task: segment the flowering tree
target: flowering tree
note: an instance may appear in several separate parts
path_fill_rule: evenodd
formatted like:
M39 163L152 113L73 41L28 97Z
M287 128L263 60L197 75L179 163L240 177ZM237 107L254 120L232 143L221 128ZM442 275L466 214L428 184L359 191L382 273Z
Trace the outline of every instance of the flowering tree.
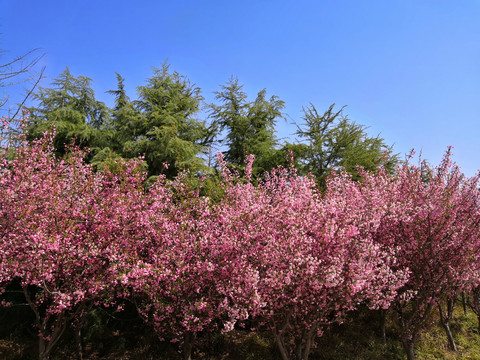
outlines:
M149 241L144 253L137 252L134 259L130 260L132 271L124 279L124 284L131 287L138 309L145 319L151 323L161 339L168 339L174 342L180 342L184 359L190 359L195 338L199 332L212 331L220 328L224 331L230 331L237 320L244 319L248 316L245 303L251 307L258 297L256 293L256 272L252 270L249 263L239 256L238 245L223 236L222 227L226 219L222 219L213 210L209 199L199 197L197 193L188 189L182 176L169 184L161 177L150 189L148 202L144 204L143 215L143 227L149 229L143 241Z
M307 359L317 336L322 334L322 327L336 321L346 312L355 308L360 302L369 301L372 307L387 306L395 294L395 289L403 284L404 275L398 276L390 271L387 253L374 244L369 236L368 227L358 225L361 213L354 211L355 198L351 198L352 192L331 191L323 199L312 178L297 176L294 169L279 168L266 175L265 179L256 187L248 181L250 164L247 168L247 183L240 181L226 189L225 198L216 211L229 220L229 226L223 230L223 235L240 245L241 256L249 261L259 274L258 291L262 303L261 312L257 317L272 330L276 344L284 360L292 358L302 360ZM236 177L227 173L225 177L230 179ZM295 344L293 348L289 346L291 339ZM351 191L355 189L351 180ZM337 191L342 187L337 183ZM379 226L377 221L372 227Z
M414 344L420 330L429 323L432 310L435 306L440 307L442 298L454 299L459 292L468 288L478 267L477 259L479 244L478 233L480 225L478 181L478 176L468 180L452 162L448 151L439 167L432 169L424 163L420 166L413 166L407 163L398 169L394 177L383 171L373 174L365 173L361 187L361 191L372 207L376 207L375 198L384 198L383 208L384 214L374 236L376 243L395 250L397 261L393 268L411 272L407 282L400 290L391 307L397 312L401 331L400 336L409 360L414 359ZM447 318L442 317L442 323L451 341L453 340Z
M231 172L220 155L219 162L223 170L216 201L192 191L183 175L170 182L161 175L148 191L144 189L145 174L139 161L117 161L96 174L83 160L85 153L72 146L63 159L54 157L53 134L47 134L30 144L19 138L15 148L1 148L0 169L0 293L11 281L18 281L27 302L35 315L35 324L39 332L39 359L47 359L69 323L79 328L92 306L114 306L119 298L131 298L146 321L150 323L161 338L180 342L184 359L190 360L195 337L201 332L221 330L225 332L247 319L271 331L283 360L306 360L325 326L342 320L344 314L362 303L374 308L393 309L398 313L401 339L409 360L414 359L414 344L420 330L427 325L434 307L438 307L450 343L454 345L449 325L453 301L460 292L478 291L480 221L478 177L466 178L452 162L448 153L437 168L405 164L392 175L381 169L376 174L360 171L362 178L358 183L345 173L330 176L325 193L318 192L314 178L298 176L293 167L274 169L255 185L252 179L253 156L248 156L244 176ZM445 299L448 305L446 316L442 306Z
M57 159L53 156L52 134L46 134L43 138L30 144L25 144L13 150L11 161L3 157L1 161L0 179L1 225L0 278L2 286L15 279L19 279L26 301L35 314L35 324L39 332L39 359L48 359L53 348L60 338L69 322L78 321L88 314L88 309L95 303L111 304L115 297L115 290L119 272L124 270L121 254L122 237L125 237L129 214L135 214L135 208L131 206L136 194L126 187L126 180L132 180L135 167L134 163L117 177L106 174L95 174L83 161L84 154L77 149L72 149L67 158ZM136 182L141 185L141 178Z

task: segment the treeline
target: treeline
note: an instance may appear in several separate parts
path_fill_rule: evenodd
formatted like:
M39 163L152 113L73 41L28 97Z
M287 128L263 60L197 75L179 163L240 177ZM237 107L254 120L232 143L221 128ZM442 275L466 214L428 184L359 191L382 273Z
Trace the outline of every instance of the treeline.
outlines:
M200 88L190 82L188 78L170 70L169 65L165 64L159 69L153 69L153 74L144 85L138 86L136 98L132 100L126 92L122 76L117 73L117 88L108 92L115 99L112 110L95 98L90 79L84 76L73 77L68 68L53 80L50 87L40 88L33 94L34 106L29 108L29 139L39 138L54 125L56 129L55 148L58 154L65 153L65 145L73 142L82 148L89 147L90 151L87 161L99 168L110 165L118 158L130 159L143 156L150 176L163 174L172 179L181 172L186 171L193 175L211 175L215 166L215 149L222 149L226 160L231 165L242 169L247 155L252 154L256 157L253 172L255 178L281 164L286 166L286 157L292 151L297 169L303 174L312 173L322 186L330 169L338 170L342 167L354 175L358 164L369 170L374 170L380 165L386 165L392 170L398 159L382 138L369 136L365 127L350 120L343 114L343 109L335 110L333 105L324 112L318 112L313 103L303 109L304 113L303 119L295 119L300 125L295 135L301 142L281 142L276 136L276 128L284 117L284 102L276 96L268 95L265 89L261 91L250 101L238 80L233 77L215 93L215 104L205 104ZM204 119L197 118L202 114L206 114Z
M382 166L374 172L358 170L359 181L344 171L326 178L324 191L320 191L313 177L299 175L291 158L288 167L276 167L260 178L254 180L254 156L247 156L243 173L237 173L221 155L218 159L220 178L214 198L200 195L203 178L198 178L198 188L192 188L187 174L182 173L171 180L160 174L145 188L146 173L141 160L111 159L112 165L99 170L83 161L87 154L78 147L58 148L59 134L47 133L42 137L29 143L21 137L9 148L4 138L0 169L0 282L4 306L15 306L8 291L16 290L33 314L38 337L39 359L48 359L66 330L71 327L78 332L95 308L116 308L119 313L127 300L162 340L177 343L183 359L190 359L196 338L202 334L228 332L237 327L252 331L269 330L282 360L307 360L318 338L329 325L342 322L346 315L362 306L378 311L382 318L393 312L399 337L409 360L415 357L414 347L420 332L430 324L434 310L438 310L451 346L456 346L450 325L456 300L462 293L471 296L472 308L478 312L480 199L479 178L466 178L452 162L448 152L438 167L405 163L392 172ZM59 113L75 113L68 106ZM61 148L65 156L57 156Z

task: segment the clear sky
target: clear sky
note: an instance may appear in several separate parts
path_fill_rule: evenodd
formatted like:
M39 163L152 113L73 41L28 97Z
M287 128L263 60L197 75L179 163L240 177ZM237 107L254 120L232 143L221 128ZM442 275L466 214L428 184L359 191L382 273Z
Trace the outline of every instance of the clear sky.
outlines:
M251 99L263 88L286 102L286 112L293 121L301 122L302 108L312 103L322 112L332 103L347 105L346 112L353 121L368 126L370 135L379 134L402 155L412 148L436 165L449 144L453 145L455 159L467 175L473 175L480 166L480 0L299 0L188 1L62 0L0 0L0 48L9 51L0 58L0 64L33 48L41 47L46 54L45 61L47 79L42 82L44 87L68 65L73 75L86 75L94 80L93 85L97 98L111 105L113 100L104 92L116 87L115 71L126 78L127 92L134 99L136 86L142 85L151 74L151 66L159 67L168 59L172 69L188 76L192 82L201 88L207 101L213 101L213 93L233 75L239 79ZM278 125L278 137L292 135L296 127L281 121Z

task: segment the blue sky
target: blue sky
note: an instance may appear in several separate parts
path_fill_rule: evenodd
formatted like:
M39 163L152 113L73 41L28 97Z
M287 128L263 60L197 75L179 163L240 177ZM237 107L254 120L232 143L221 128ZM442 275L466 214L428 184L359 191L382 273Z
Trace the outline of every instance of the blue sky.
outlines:
M74 75L84 75L92 78L97 98L111 105L113 99L104 92L116 87L115 71L124 76L130 97L135 98L135 88L152 75L151 66L159 67L168 59L172 69L186 75L200 88L207 101L213 101L213 93L233 75L239 78L250 98L265 87L269 95L276 95L286 102L286 112L293 121L301 122L302 108L312 103L322 112L332 103L347 105L346 112L352 120L369 127L369 134L379 134L401 154L414 148L436 165L449 144L454 146L455 159L467 175L473 175L480 165L480 0L386 0L248 1L155 1L93 0L71 1L64 0L28 1L0 0L0 48L9 51L0 58L0 64L33 48L41 47L45 53L46 76L43 87L68 66ZM278 137L288 137L296 128L286 122L278 122Z

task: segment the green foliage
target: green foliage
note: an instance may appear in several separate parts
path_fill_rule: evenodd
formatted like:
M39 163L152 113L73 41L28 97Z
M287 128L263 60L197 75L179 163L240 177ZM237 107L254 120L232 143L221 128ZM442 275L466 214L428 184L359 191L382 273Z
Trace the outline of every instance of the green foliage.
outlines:
M55 148L60 155L64 153L65 144L70 144L74 138L76 144L82 147L90 147L94 152L106 146L107 142L106 131L110 121L109 110L104 103L96 100L91 85L92 80L84 76L74 77L67 68L53 82L51 88L41 88L32 96L38 105L28 108L30 113L29 122L29 138L37 138L42 136L43 132L50 130L52 125L56 127Z
M222 86L220 91L215 93L216 99L221 105L210 104L212 122L221 132L226 131L225 138L220 141L221 144L226 144L228 148L224 155L227 162L236 166L242 167L247 155L254 154L256 159L252 173L257 176L277 165L275 161L278 156L276 148L277 142L275 135L275 126L278 118L282 117L281 111L284 107L284 102L275 96L267 97L265 89L260 91L254 101L248 103L246 93L242 90L243 86L238 83L238 79L232 77L227 84Z
M144 153L148 164L150 174L158 174L165 171L173 175L184 169L198 170L201 166L203 161L195 156L201 149L201 141L204 134L201 124L192 117L199 109L201 98L200 89L190 85L188 80L176 73L168 74L168 66L164 65L161 69L154 69L154 76L148 80L148 85L139 87L138 91L140 99L137 103L137 107L141 112L135 127L136 131L134 138L125 145L130 148L132 153ZM163 163L171 164L172 168L168 170L164 168Z
M343 115L343 108L338 111L334 111L334 103L324 114L320 114L312 103L310 107L304 108L304 126L298 128L297 135L306 140L307 146L303 162L305 170L314 174L322 186L331 169L333 171L343 168L358 179L357 165L373 172L379 166L385 166L392 170L398 161L396 155L392 154L392 148L386 145L382 137L370 137L366 132L365 126L357 124Z
M137 127L140 121L140 114L139 110L135 108L134 104L127 95L125 90L124 83L125 79L118 73L116 73L117 81L117 89L108 91L106 92L114 96L115 106L111 111L112 119L112 135L110 139L110 146L117 154L125 154L129 152L129 150L126 144L136 139L138 130Z
M151 176L166 174L170 179L185 170L195 174L207 169L201 156L215 136L215 130L196 118L203 100L199 88L192 85L186 77L174 72L170 72L168 64L164 64L161 69L153 69L154 73L145 86L138 87L138 100L131 101L126 93L123 78L117 73L117 89L107 91L115 97L115 107L109 110L102 102L96 100L91 85L91 79L83 76L73 77L68 68L55 79L50 88L41 88L33 95L37 104L29 109L29 139L41 137L44 132L50 130L53 124L56 129L55 145L57 152L61 155L65 153L65 144L70 144L73 140L78 146L91 148L91 153L88 159L98 170L106 166L111 167L118 157L131 158L144 157L148 167L148 172Z
M323 114L319 114L313 104L304 109L304 124L297 132L303 142L299 144L285 143L280 149L275 133L275 127L284 107L284 102L275 96L268 97L265 89L260 91L253 101L248 101L246 94L236 78L230 79L216 94L217 104L209 104L211 125L197 118L203 101L200 90L184 76L170 70L168 64L164 64L160 69L154 68L152 77L148 79L146 85L137 88L138 98L131 101L125 90L124 79L117 73L117 88L107 92L114 96L114 109L108 109L104 103L96 100L91 85L91 79L84 76L74 77L67 68L53 82L50 88L40 88L33 96L37 104L29 109L29 139L38 138L53 125L56 129L55 146L59 155L65 154L65 144L73 143L92 149L87 159L98 169L115 166L115 159L144 157L148 167L149 176L165 175L171 179L181 172L186 171L192 176L203 175L212 180L212 169L205 162L209 148L216 139L223 135L218 142L227 148L224 154L227 162L242 169L247 155L254 154L256 158L253 169L254 178L278 165L289 166L293 154L294 166L302 173L313 173L322 187L329 171L343 168L358 178L357 165L371 171L382 165L392 169L398 160L381 137L369 137L365 127L349 120L343 113L343 108L334 112L334 104ZM210 181L209 190L203 189L202 193L215 193L214 182Z
M309 148L308 145L301 143L297 144L286 142L280 149L275 152L271 158L272 167L282 165L280 166L286 167L290 166L293 159L293 166L298 170L300 174L305 174L309 172L304 169L306 168L305 159Z
M172 177L185 170L195 173L205 168L204 160L197 155L204 151L213 138L211 131L205 123L195 118L199 110L202 99L199 88L192 85L186 77L175 72L171 73L168 65L164 64L161 69L153 69L154 75L147 81L147 85L138 87L139 99L131 105L124 93L121 77L117 74L119 82L119 88L116 93L116 108L114 112L114 119L115 129L125 137L118 142L123 145L122 153L126 157L135 157L139 154L144 154L150 176L165 173L168 177Z

